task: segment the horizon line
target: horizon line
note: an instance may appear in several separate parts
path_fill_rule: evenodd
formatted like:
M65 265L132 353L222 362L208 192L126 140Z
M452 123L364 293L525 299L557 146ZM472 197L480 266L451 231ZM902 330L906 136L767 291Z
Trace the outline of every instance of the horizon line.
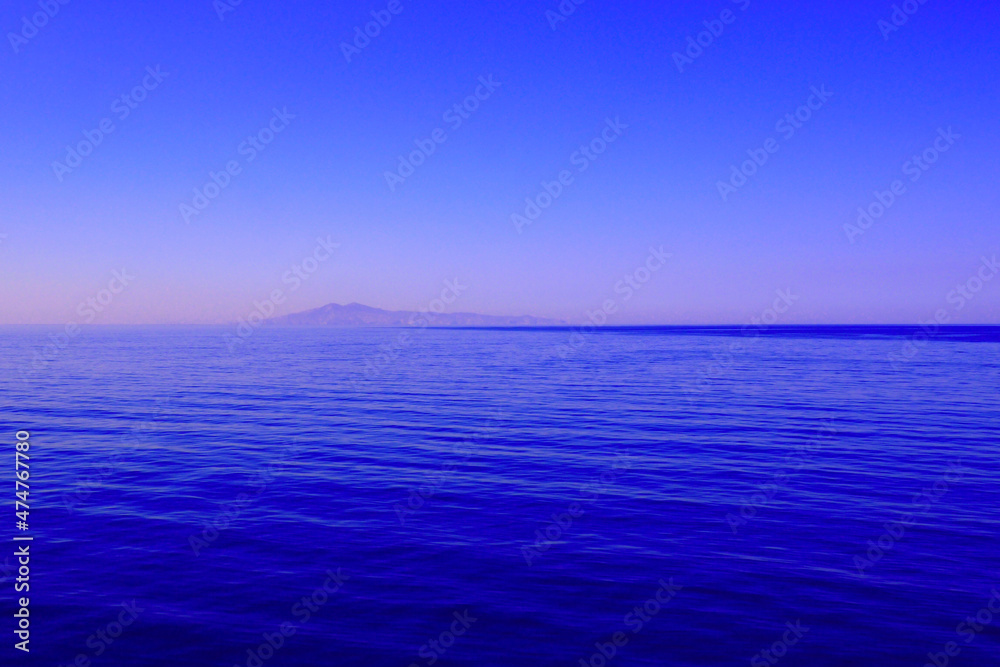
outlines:
M840 328L850 327L865 328L882 328L899 327L933 329L937 330L974 327L981 328L1000 328L1000 323L935 324L921 323L810 323L788 324L741 324L737 323L713 324L679 324L661 323L598 325L591 323L533 325L529 324L505 325L331 325L299 324L277 324L274 319L265 320L263 324L275 324L281 329L305 329L309 328L326 329L574 329L583 328L606 329L639 328L738 328L742 329L755 328L761 330L819 327ZM174 322L154 323L0 323L0 327L62 327L75 326L80 328L91 327L197 327L214 328L240 325L239 321L221 323Z

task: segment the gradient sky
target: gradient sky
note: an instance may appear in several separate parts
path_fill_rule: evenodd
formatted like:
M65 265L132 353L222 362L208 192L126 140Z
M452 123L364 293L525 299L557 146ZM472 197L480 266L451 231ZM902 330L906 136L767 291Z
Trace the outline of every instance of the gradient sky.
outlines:
M890 20L893 2L731 2L585 2L553 30L545 12L557 10L558 0L510 3L400 2L402 11L348 63L340 46L389 2L268 2L245 0L221 20L211 0L148 3L72 0L15 51L9 33L21 34L23 17L40 12L37 0L11 0L0 13L0 108L2 147L0 162L0 324L81 322L77 305L100 292L118 269L137 278L94 319L95 323L218 323L244 316L274 289L284 289L279 315L336 301L412 310L425 308L451 278L468 286L451 310L560 317L574 321L609 298L621 305L612 323L745 323L772 304L776 289L789 289L799 298L780 323L907 323L923 321L944 307L956 323L1000 323L1000 275L957 311L946 296L1000 249L997 208L1000 201L1000 43L996 3L930 0L885 40L877 22ZM630 126L533 224L518 234L510 218L565 168L580 145L598 136L608 117ZM772 136L781 147L740 190L723 201L715 184ZM178 208L232 159L243 170L203 212L186 224ZM897 178L907 189L876 223L850 244L843 228ZM393 192L384 174L438 127L448 139ZM60 183L51 166L106 117L115 130ZM341 243L335 255L294 292L281 276L312 253L318 236ZM834 95L787 141L775 130L777 121L806 102L812 86L825 86ZM492 75L502 85L456 130L443 121L444 112L474 92L479 77ZM727 8L736 19L680 73L672 57ZM915 183L902 174L903 163L932 145L941 127L962 135ZM645 261L651 246L674 255L627 303L613 288ZM268 124L274 107L296 116L251 164L237 150L242 141ZM169 75L122 121L111 107L156 65Z

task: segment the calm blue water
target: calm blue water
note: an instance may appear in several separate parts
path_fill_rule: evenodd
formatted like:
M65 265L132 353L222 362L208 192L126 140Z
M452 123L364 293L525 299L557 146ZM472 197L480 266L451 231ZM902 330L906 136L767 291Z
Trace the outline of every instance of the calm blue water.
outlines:
M93 665L505 665L905 665L919 667L953 640L960 652L949 663L971 667L1000 665L1000 614L961 633L955 628L985 607L1000 584L1000 448L999 443L1000 329L953 329L913 341L914 329L775 329L756 339L730 329L609 329L574 337L568 330L427 330L400 341L401 330L263 330L229 350L223 328L88 329L61 348L44 349L50 329L0 329L0 416L10 463L15 430L31 431L31 656L26 660L11 649L13 621L5 610L3 664L69 665L81 655ZM4 609L13 610L10 578L2 585Z

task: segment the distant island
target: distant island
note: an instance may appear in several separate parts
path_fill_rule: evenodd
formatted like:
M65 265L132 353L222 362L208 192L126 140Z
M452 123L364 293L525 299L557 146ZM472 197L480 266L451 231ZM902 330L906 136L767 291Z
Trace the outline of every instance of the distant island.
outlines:
M442 313L407 311L390 311L355 303L344 305L332 303L321 307L270 319L269 324L284 326L379 327L417 327L430 326L434 327L523 326L565 326L566 321L530 316L495 316L461 312L455 313Z

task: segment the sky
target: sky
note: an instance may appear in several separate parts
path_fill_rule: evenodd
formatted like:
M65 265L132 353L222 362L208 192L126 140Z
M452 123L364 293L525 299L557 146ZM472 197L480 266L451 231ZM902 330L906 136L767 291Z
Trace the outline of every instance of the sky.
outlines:
M257 309L284 314L336 302L405 310L427 309L449 284L460 286L448 310L561 318L575 323L606 307L612 324L747 324L780 303L775 323L918 323L944 312L949 323L1000 324L1000 277L989 262L1000 253L997 210L1000 203L1000 41L996 3L935 0L894 2L780 3L750 0L677 3L533 0L511 3L364 1L355 3L180 0L170 3L10 0L0 12L0 200L0 324L166 324L231 322Z

